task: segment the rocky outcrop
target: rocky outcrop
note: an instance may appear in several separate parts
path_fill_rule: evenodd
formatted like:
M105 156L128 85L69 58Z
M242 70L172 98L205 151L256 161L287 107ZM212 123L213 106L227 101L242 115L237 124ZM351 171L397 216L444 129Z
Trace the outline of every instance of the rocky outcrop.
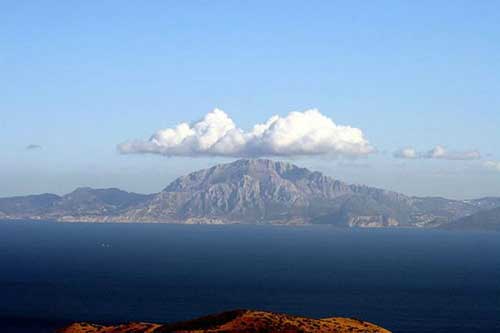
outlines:
M123 333L127 332L144 333L181 333L198 332L215 333L219 332L230 333L280 332L293 333L390 333L390 331L376 325L361 320L350 318L334 318L316 319L262 311L240 310L235 310L188 321L170 324L135 323L107 326L85 323L76 323L57 331L61 333Z

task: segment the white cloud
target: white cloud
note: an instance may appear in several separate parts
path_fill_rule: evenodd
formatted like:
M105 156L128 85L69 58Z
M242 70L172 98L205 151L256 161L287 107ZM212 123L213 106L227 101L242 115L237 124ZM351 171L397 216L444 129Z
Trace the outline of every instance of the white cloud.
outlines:
M484 163L484 167L490 170L496 171L500 172L500 161L487 161Z
M411 147L407 147L399 150L394 153L394 157L399 158L410 159L414 159L419 157L419 155L417 151L413 148Z
M425 152L418 152L415 148L411 147L407 147L399 150L394 153L394 157L398 158L409 159L433 159L456 160L476 160L481 158L480 152L476 150L464 151L450 151L441 145L437 145L437 146L430 150Z
M364 137L363 133L360 129L347 126L338 125L315 109L308 110L303 112L292 112L284 117L275 115L263 123L257 124L249 131L245 131L237 127L231 118L223 110L215 109L200 120L191 124L181 123L175 127L157 131L148 141L130 141L118 145L118 150L123 154L140 153L146 153L159 154L167 156L221 156L244 157L275 156L323 155L340 156L359 156L373 153L374 149Z

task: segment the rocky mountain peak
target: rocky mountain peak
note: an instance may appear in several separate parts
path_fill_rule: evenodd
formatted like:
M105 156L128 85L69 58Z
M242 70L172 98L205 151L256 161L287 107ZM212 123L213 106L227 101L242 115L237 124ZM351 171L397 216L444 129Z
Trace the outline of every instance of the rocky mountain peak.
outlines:
M304 168L300 168L290 163L265 159L242 159L230 163L217 165L211 168L198 171L179 178L170 184L164 191L169 192L179 192L199 190L221 183L232 184L239 184L246 179L250 179L261 182L276 182L288 180L293 181L307 176L312 173Z

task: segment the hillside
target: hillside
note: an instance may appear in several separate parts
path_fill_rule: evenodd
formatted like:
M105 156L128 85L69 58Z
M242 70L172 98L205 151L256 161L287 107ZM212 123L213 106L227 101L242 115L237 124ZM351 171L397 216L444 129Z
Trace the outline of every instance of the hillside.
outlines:
M118 214L118 213L149 199L152 195L147 195L127 192L115 188L103 189L94 189L87 187L81 187L68 194L61 196L50 194L33 195L20 197L0 198L0 219L24 219L65 221L66 219L71 220L79 216L85 221L84 216L88 217L92 216L97 217L103 221Z
M377 333L390 333L389 331L373 324L356 319L346 318L335 318L315 319L268 312L244 310L235 310L188 321L170 324L134 323L111 326L106 326L84 323L76 323L59 331L59 333L123 333L128 332L143 333L178 333L199 332L214 333L218 332L231 333L283 332L292 333Z
M496 208L488 210L479 212L442 226L442 228L452 230L475 230L496 231L500 231L500 208Z

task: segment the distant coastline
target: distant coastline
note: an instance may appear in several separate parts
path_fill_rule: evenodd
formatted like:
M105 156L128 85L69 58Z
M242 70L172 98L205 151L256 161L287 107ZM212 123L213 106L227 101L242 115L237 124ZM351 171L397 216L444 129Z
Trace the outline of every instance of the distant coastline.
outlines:
M270 160L258 159L254 160L239 160L231 163L218 165L180 177L168 185L163 191L153 194L140 194L123 191L117 188L99 189L83 187L65 195L45 194L6 198L0 198L0 220L44 220L61 222L118 223L232 224L258 224L291 225L328 224L343 228L427 228L500 230L500 197L491 197L472 200L453 200L436 197L412 197L399 193L361 185L352 185L289 163ZM457 222L476 214L489 214L487 225L474 218L465 224Z

